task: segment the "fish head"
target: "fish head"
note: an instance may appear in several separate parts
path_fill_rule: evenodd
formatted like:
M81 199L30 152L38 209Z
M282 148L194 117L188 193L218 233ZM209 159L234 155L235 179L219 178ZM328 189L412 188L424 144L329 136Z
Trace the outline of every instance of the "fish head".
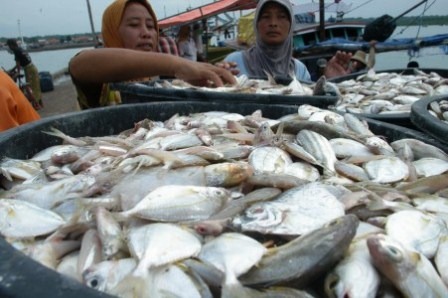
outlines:
M344 293L344 295L340 295L340 293L343 293L343 285L340 278L338 274L334 272L331 273L326 276L325 281L324 289L328 297L352 297L348 293Z
M273 204L265 203L257 203L246 209L243 215L237 217L232 221L233 225L240 229L244 231L257 231L263 233L269 231L282 223L285 217L284 209L282 210Z
M367 246L373 262L376 268L377 268L391 280L399 280L401 276L402 276L412 268L407 268L408 261L406 262L407 257L406 252L402 245L396 241L392 238L383 234L371 235L367 240Z
M97 268L94 266L92 266L83 271L82 276L85 285L93 289L103 292L106 290L107 280L107 271L102 269L107 269L102 267Z

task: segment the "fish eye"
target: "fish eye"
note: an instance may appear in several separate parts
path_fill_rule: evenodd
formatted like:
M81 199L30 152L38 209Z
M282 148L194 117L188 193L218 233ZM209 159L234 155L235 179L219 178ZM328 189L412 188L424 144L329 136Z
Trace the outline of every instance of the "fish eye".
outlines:
M218 196L223 196L225 194L224 190L220 189L216 189L215 191L215 195Z
M195 230L201 235L206 235L208 234L208 230L206 226L199 224L195 227Z
M338 275L334 273L332 273L326 278L325 283L325 287L327 294L331 297L337 297L336 292L335 294L336 288L340 280Z
M338 218L335 219L325 225L327 227L331 227L337 225L340 221L340 219Z
M396 261L401 261L402 259L402 255L401 250L397 247L393 245L388 245L387 247L388 257L393 260Z
M99 283L97 279L93 279L88 283L89 287L94 288L96 288L99 284Z

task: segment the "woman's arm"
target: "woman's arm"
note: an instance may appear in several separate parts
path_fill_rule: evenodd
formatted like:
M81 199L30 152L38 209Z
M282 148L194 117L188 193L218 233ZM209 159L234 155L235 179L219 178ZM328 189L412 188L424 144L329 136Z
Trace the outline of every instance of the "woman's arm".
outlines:
M206 63L200 63L187 60L176 56L153 52L147 52L115 48L103 48L83 51L71 59L69 66L71 75L78 81L86 83L100 83L124 81L147 77L158 76L172 76L192 83L198 85L209 85L222 86L227 83L234 84L236 83L235 79L229 71Z

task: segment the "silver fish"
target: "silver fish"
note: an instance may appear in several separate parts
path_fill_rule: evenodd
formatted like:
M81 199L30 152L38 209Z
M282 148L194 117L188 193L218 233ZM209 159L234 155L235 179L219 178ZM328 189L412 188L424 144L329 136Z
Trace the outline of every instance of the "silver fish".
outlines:
M367 240L367 244L375 267L391 281L400 291L406 297L447 297L448 290L431 263L425 256L415 251L406 248L397 241L390 237L383 235L372 235Z
M215 187L211 187L182 185L165 185L157 188L151 192L136 205L132 209L115 214L120 218L128 218L131 216L152 220L163 221L179 221L202 220L207 219L212 215L216 213L223 208L229 201L231 197L231 193L227 189Z
M400 181L406 180L409 175L409 167L400 159L396 157L389 156L382 159L369 161L363 165L363 167L370 178L373 182L382 183L392 183Z
M324 167L324 171L327 175L331 175L335 173L334 163L335 163L337 159L335 154L327 138L326 138L320 134L313 131L304 129L300 131L297 135L297 139L298 143L302 145L306 151L313 155L315 159L319 161Z
M0 199L0 232L4 237L19 238L29 238L49 234L66 223L61 216L51 211L39 207L31 203L25 201L9 199Z
M132 256L136 257L138 260L137 268L134 270L133 275L138 276L147 276L149 269L175 262L192 256L196 256L200 251L202 246L198 237L191 232L177 225L166 223L152 223L133 228L129 232L129 248Z
M251 237L238 233L224 233L204 244L198 256L201 261L211 264L225 274L225 280L222 281L222 285L227 284L237 283L236 278L245 273L251 268L258 263L267 250L263 245Z
M328 296L341 298L346 297L361 297L372 298L376 297L380 282L380 277L371 260L370 254L365 239L361 239L352 243L343 259L336 266L325 278L325 290Z
M97 290L103 292L109 292L118 285L120 281L134 270L137 265L136 259L132 258L122 258L124 259L103 261L90 266L82 272L82 277L83 283L89 287Z
M252 167L254 169L254 173L261 173L265 172L272 173L284 173L285 169L288 165L292 163L291 157L283 150L279 148L275 147L266 146L257 148L250 153L249 158L249 163Z
M0 173L4 176L10 181L13 181L14 178L24 180L30 179L35 176L42 171L41 165L39 162L32 160L21 160L9 158L4 157L0 163Z
M284 245L270 249L261 260L257 266L253 268L247 273L241 276L239 280L245 285L263 285L263 286L292 284L297 287L304 287L314 278L327 270L341 259L347 249L355 234L358 223L357 217L353 215L347 215L337 219L321 228L305 235L298 237ZM308 261L303 262L304 259Z
M246 209L241 216L234 218L233 224L244 231L256 231L265 234L294 235L301 235L321 227L326 223L345 214L343 204L338 201L336 197L325 188L318 184L311 183L305 185L293 188L284 192L274 200L255 204Z
M396 212L388 216L385 229L388 236L393 238L401 243L406 247L410 248L419 252L429 258L433 258L437 250L441 236L448 233L447 227L444 221L440 218L431 214L416 210L405 210Z

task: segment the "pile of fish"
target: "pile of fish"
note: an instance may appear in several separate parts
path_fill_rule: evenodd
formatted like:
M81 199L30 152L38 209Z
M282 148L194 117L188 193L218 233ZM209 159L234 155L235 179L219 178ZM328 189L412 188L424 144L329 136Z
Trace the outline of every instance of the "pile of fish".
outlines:
M266 118L257 110L251 115L214 111L181 116L177 114L162 122L143 119L132 128L113 136L73 138L56 129L44 132L63 139L63 144L46 148L28 160L3 158L0 164L3 190L0 194L0 234L14 247L43 265L99 291L123 297L448 297L448 155L437 147L415 139L402 139L389 142L374 134L363 121L348 113L344 115L302 104L297 113L273 120Z
M448 100L442 99L444 100L436 101L438 100L431 101L428 107L428 113L433 116L445 123L448 124Z
M210 92L242 93L255 94L285 95L298 96L308 96L313 95L314 84L309 82L309 84L301 82L294 78L286 85L277 83L273 77L267 74L267 80L248 78L245 74L238 77L235 77L237 84L231 86L215 87L212 86L208 87L200 87L192 85L182 80L176 79L171 81L165 80L159 82L155 82L154 87L168 89L166 88L177 89L189 89Z
M444 78L435 72L426 73L418 69L414 69L414 74L406 74L391 72L376 73L373 68L365 74L359 76L354 79L347 80L334 84L338 87L340 94L340 98L334 108L339 111L355 113L383 115L410 113L412 104L423 97L448 94L448 78Z

